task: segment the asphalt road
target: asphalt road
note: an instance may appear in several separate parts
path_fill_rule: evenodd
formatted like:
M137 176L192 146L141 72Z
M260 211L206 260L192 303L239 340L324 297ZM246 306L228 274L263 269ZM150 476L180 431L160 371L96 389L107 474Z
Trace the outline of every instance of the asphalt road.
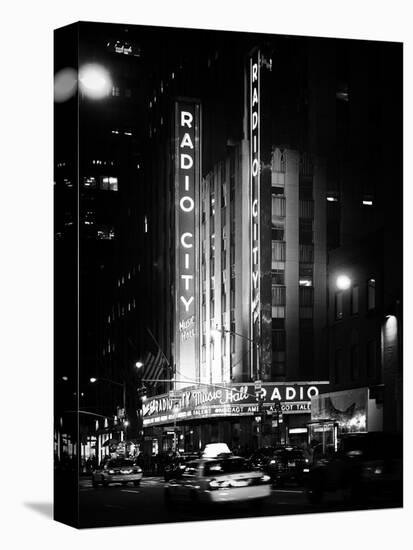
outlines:
M80 509L81 527L85 528L96 527L194 521L287 515L307 513L319 513L388 507L383 505L367 506L344 503L336 497L329 497L322 505L315 507L309 504L302 487L291 486L281 489L273 489L270 497L263 508L254 511L254 505L245 503L228 506L216 506L207 510L196 508L192 506L178 506L171 512L167 510L164 500L164 490L165 484L162 478L156 477L144 477L139 487L116 485L94 489L89 479L81 478L80 499Z

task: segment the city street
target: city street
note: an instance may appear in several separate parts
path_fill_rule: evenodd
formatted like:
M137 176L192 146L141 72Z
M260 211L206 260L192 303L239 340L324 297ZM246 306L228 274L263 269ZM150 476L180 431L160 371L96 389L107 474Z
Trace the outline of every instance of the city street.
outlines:
M367 508L362 505L357 506L353 503L343 503L332 497L328 498L322 506L314 507L308 503L303 488L291 485L283 489L273 489L270 499L260 511L256 512L253 504L239 504L228 507L216 507L205 510L187 506L177 506L172 513L166 509L164 498L164 491L165 483L161 477L144 477L139 488L132 485L114 485L104 488L93 489L90 478L82 478L80 484L80 507L81 527L106 527L120 525L144 524L241 518L259 516L273 516L303 513L315 513L354 510ZM377 504L376 508L382 507Z

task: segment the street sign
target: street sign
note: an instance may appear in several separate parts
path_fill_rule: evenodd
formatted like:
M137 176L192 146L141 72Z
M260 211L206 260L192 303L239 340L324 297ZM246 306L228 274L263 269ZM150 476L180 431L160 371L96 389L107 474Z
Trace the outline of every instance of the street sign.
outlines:
M255 379L254 384L255 391L257 391L261 390L262 386L262 381L260 380L256 380Z

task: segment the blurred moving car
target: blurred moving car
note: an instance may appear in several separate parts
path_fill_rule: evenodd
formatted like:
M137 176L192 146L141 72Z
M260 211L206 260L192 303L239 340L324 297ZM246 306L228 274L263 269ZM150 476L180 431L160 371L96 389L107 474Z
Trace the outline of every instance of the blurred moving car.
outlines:
M252 470L245 459L227 454L225 456L207 457L188 462L184 471L180 478L170 480L165 490L165 500L168 507L177 503L204 504L246 502L253 503L257 510L271 494L270 478L262 472Z
M320 460L308 471L305 484L307 496L310 502L314 504L320 503L327 493L334 493L336 497L358 501L380 501L391 505L402 506L403 496L403 463L402 435L382 432L369 432L367 433L358 433L346 434L341 437L337 452L333 453L331 457Z
M143 475L142 469L140 467L137 463L136 459L120 458L114 458L107 461L94 471L92 475L92 485L96 488L101 484L105 487L112 483L118 483L125 484L132 482L135 486L139 485Z
M290 482L292 481L300 485L304 482L304 470L309 465L309 460L302 449L294 447L286 447L281 449L276 449L270 458L266 467L265 471L271 478L273 484L279 487L283 486L285 482Z
M195 453L183 453L182 455L174 457L168 462L164 466L164 479L167 483L171 479L176 479L180 477L183 473L185 469L188 462L197 459L199 456Z

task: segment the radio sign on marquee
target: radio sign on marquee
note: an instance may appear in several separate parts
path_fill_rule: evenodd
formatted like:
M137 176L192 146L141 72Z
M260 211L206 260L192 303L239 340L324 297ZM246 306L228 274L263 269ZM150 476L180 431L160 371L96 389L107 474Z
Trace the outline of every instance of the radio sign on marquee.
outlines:
M197 205L199 188L200 168L200 146L199 141L200 107L198 103L189 101L177 101L175 105L175 214L176 236L176 339L175 359L178 371L183 379L195 379L196 351L197 301L197 288L196 267L198 248L196 244L197 235L196 224L198 213Z

